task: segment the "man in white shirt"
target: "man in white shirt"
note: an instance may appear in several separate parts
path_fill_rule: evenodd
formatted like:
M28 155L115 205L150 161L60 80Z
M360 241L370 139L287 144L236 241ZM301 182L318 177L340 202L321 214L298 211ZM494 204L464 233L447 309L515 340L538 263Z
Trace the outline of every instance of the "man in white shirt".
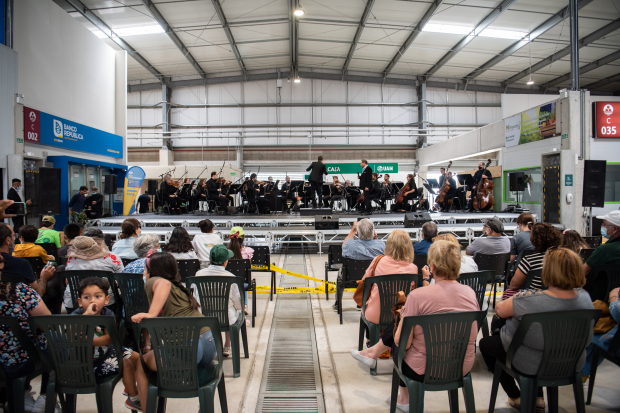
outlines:
M193 239L192 244L197 255L201 263L201 268L207 268L209 264L210 252L214 245L223 244L222 239L218 235L213 233L214 226L211 220L206 219L199 222L199 226L202 233L196 235Z
M210 263L209 267L199 270L195 276L227 276L234 277L234 275L225 269L229 259L233 258L234 253L225 246L221 245L214 245L210 250ZM239 289L237 284L233 284L230 289L228 304L228 310L229 324L234 324L239 319L239 312L244 318L243 307L241 301ZM229 331L225 331L225 340L223 354L226 357L231 354ZM247 306L247 297L246 299L246 308Z

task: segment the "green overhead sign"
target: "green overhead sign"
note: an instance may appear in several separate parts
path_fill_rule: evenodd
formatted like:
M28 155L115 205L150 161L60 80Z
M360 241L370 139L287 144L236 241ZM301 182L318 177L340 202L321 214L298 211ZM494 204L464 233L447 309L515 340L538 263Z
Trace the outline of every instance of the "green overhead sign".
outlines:
M361 173L362 169L359 163L342 163L338 164L332 163L325 163L328 174L354 174ZM371 167L372 171L380 174L391 173L398 173L398 163L370 163L369 166Z

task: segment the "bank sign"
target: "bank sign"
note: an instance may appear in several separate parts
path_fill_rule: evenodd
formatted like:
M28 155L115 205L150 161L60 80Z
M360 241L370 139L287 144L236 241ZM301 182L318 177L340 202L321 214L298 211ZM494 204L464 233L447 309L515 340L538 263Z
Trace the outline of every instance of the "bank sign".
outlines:
M361 173L362 169L359 163L349 163L335 164L327 163L326 166L328 174L352 174ZM369 165L374 173L375 172L380 174L391 173L398 173L398 163L370 163Z
M113 134L74 122L33 109L24 106L24 142L53 146L65 149L118 158L123 158L123 140L121 136Z

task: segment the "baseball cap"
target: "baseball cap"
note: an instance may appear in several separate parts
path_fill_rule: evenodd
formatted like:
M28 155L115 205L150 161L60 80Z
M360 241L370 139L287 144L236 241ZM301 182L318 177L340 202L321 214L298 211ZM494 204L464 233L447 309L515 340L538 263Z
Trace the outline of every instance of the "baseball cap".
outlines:
M596 216L596 218L606 220L613 225L618 226L620 227L620 210L615 210L601 216Z
M244 237L244 231L242 227L237 227L239 226L231 228L230 234L232 235L236 233L238 233L239 237L242 238Z
M229 259L233 258L234 254L231 250L227 249L225 245L220 244L213 246L210 252L210 264L221 265Z
M489 227L492 230L497 233L501 233L505 230L504 229L503 223L499 220L495 218L491 218L486 220L485 225Z
M56 222L55 218L52 216L44 216L42 219L42 221L51 222L49 223L55 224Z

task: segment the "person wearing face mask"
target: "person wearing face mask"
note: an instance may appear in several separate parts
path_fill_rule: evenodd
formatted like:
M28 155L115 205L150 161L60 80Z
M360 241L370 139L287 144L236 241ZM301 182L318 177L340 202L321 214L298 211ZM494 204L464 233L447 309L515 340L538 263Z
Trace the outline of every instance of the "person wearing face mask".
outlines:
M477 187L480 182L483 178L492 179L492 175L490 170L486 169L484 162L479 162L478 167L478 172L477 170L473 177L474 186L472 187L470 200L468 204L468 212L473 212L473 200L477 193Z
M85 206L86 212L89 218L92 219L100 218L103 214L103 205L104 197L98 191L97 187L93 186L91 189L91 194L85 201Z
M474 256L478 253L490 255L509 253L511 246L510 239L501 235L504 230L503 223L499 220L495 218L490 219L486 220L483 230L485 237L478 238L469 245L466 250L466 254Z
M135 252L133 247L141 232L141 224L136 218L128 218L122 223L121 229L120 240L115 242L112 248L112 251L118 258L135 259L139 258Z
M602 219L601 235L609 240L597 248L583 265L587 281L584 289L589 292L593 300L599 299L605 301L607 290L607 276L603 273L599 274L595 277L589 277L589 275L595 267L599 267L614 264L620 264L620 210L615 210L608 213L602 216L597 216L598 219Z
M7 194L7 199L16 202L23 202L19 193L21 189L21 180L15 177L12 181L12 185ZM24 216L12 217L14 233L18 233L20 228L24 225ZM32 205L32 201L29 199L25 202L28 206Z

